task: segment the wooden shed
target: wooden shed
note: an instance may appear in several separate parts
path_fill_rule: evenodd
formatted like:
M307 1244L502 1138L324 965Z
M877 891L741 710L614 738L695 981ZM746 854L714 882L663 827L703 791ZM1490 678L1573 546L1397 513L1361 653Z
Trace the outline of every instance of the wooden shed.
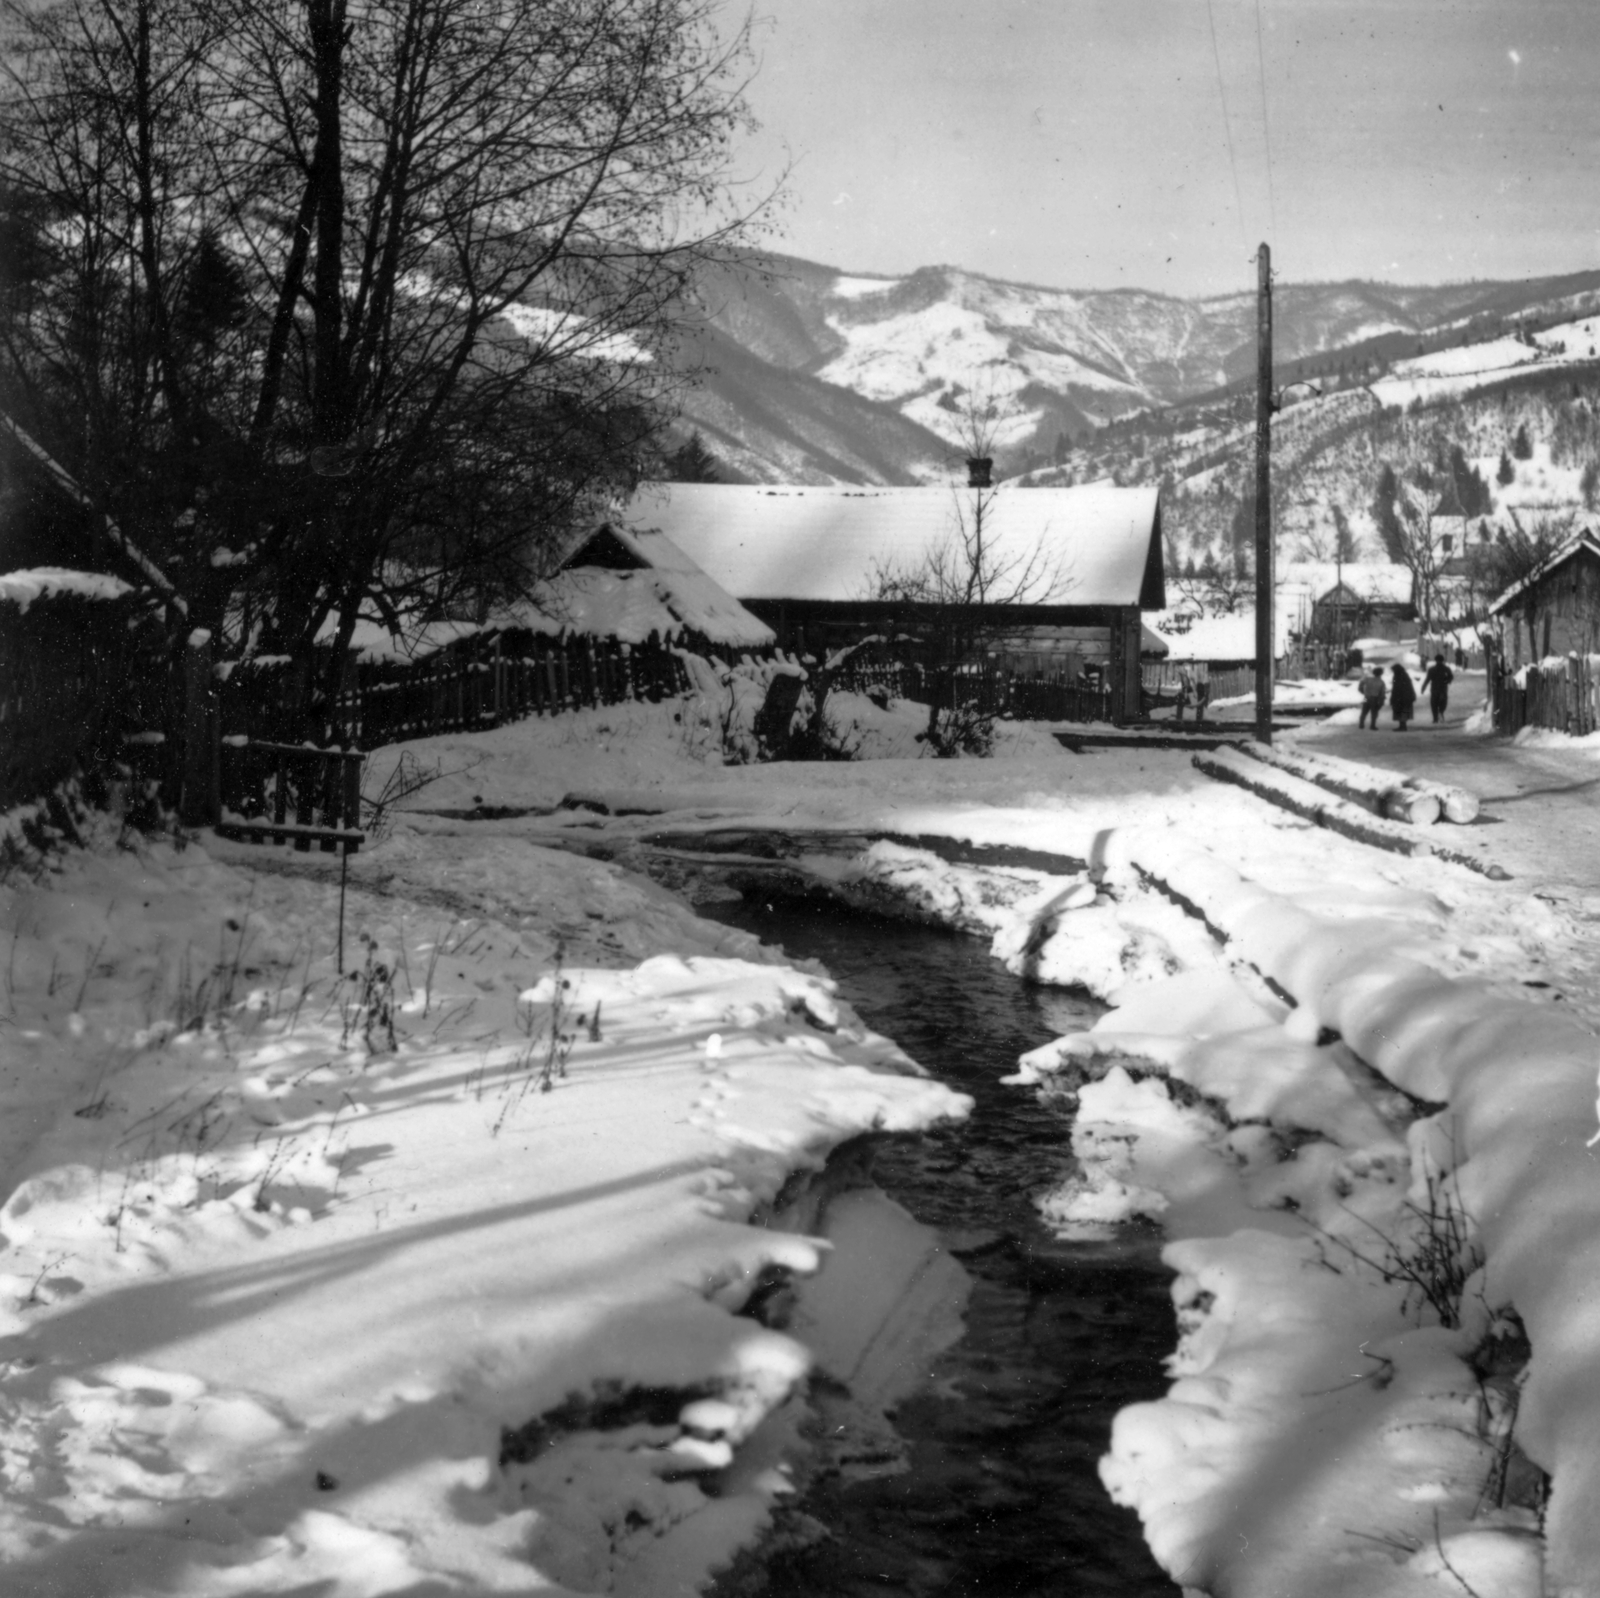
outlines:
M1315 596L1312 609L1310 640L1344 648L1354 639L1364 637L1397 640L1417 632L1418 611L1411 594L1412 576L1406 567L1366 568L1359 578L1347 577Z
M1101 484L1065 489L648 484L618 513L619 528L660 530L697 565L776 631L781 645L802 654L832 650L894 625L895 601L885 596L888 584L954 552L957 559L981 496L985 558L999 568L1036 571L1021 602L976 606L1011 671L1059 678L1083 667L1104 674L1112 689L1112 714L1120 721L1140 718L1141 613L1165 607L1165 588L1158 494L1154 488L1122 488Z
M1524 579L1504 591L1490 604L1490 615L1499 621L1502 658L1512 670L1552 655L1600 653L1600 534L1588 527L1566 543Z

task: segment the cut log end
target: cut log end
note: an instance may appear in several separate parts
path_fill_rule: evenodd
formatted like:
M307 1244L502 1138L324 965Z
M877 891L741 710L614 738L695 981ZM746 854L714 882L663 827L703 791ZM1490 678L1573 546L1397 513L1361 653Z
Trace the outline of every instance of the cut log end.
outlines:
M1383 794L1380 812L1389 819L1420 826L1432 825L1439 820L1442 806L1439 797L1433 793L1401 788Z

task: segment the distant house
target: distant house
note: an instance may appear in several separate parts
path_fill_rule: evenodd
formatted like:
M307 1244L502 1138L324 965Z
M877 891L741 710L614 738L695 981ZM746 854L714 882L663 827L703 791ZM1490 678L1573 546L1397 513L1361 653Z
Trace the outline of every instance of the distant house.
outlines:
M650 484L642 488L613 520L613 533L658 531L774 630L782 647L816 655L893 626L896 606L881 595L884 577L913 575L941 551L959 550L961 517L970 514L974 489L943 487L787 487L710 484ZM998 488L986 500L984 543L989 557L1001 567L1035 566L1040 576L1022 603L982 606L983 621L995 629L994 651L1015 672L1071 678L1084 667L1104 674L1112 691L1112 713L1120 721L1140 717L1140 653L1146 640L1140 613L1164 608L1165 586L1157 490L1095 485L1061 489Z
M1490 615L1499 622L1502 656L1512 670L1553 654L1600 653L1600 535L1591 526L1578 533L1525 578L1504 591L1490 604Z
M1362 569L1360 577L1345 577L1315 595L1312 606L1310 636L1315 642L1344 645L1357 638L1381 638L1392 641L1416 633L1419 612L1412 596L1413 579L1409 569L1398 565Z

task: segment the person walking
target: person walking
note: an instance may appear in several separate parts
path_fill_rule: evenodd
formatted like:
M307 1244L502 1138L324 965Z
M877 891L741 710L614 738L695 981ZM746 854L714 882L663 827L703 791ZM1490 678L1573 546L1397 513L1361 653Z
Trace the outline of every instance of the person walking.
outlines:
M1392 680L1390 688L1390 699L1392 714L1398 730L1404 731L1413 714L1416 698L1416 688L1402 664L1397 662L1392 665Z
M1195 701L1195 679L1193 669L1187 662L1179 667L1178 682L1178 690L1175 719L1179 724L1183 721L1186 707Z
M1361 678L1358 686L1362 699L1358 728L1366 727L1370 715L1370 724L1373 730L1377 730L1379 713L1385 701L1386 691L1381 667L1375 665L1370 672Z
M1448 704L1448 689L1453 679L1453 674L1442 653L1438 653L1423 678L1423 686L1428 689L1432 721L1437 724L1443 719Z

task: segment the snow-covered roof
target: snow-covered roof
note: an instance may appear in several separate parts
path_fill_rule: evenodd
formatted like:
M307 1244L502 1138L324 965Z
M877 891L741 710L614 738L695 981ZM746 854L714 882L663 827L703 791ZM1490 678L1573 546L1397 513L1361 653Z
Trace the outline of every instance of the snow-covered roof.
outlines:
M350 643L364 661L416 661L474 634L523 629L551 636L576 634L641 645L654 633L665 642L691 633L728 650L763 649L777 641L775 633L721 587L659 530L611 526L582 538L562 571L535 586L530 599L497 610L481 623L448 620L419 624L396 639L380 621L359 619ZM332 638L335 623L331 617L319 639ZM593 556L597 564L578 564Z
M531 600L497 610L483 623L446 620L423 624L397 638L382 623L365 617L357 622L350 644L362 660L411 662L426 658L464 638L519 628L554 637L564 634L616 639L627 644L643 644L653 632L666 642L692 632L725 649L761 649L776 641L772 630L700 572L671 572L583 567L571 568L538 585ZM320 636L325 641L334 635L331 621Z
M1356 566L1346 563L1342 576L1342 583L1347 597L1369 602L1406 604L1412 601L1413 578L1409 567L1394 563L1376 563ZM1337 579L1315 593L1316 602L1322 603L1337 600L1339 584Z
M667 639L689 631L728 648L763 648L775 643L776 633L658 535L640 535L663 555L677 555L687 570L655 569L626 571L589 567L571 567L541 586L538 606L520 606L509 624L549 633L567 631L641 644L654 632Z
M631 526L616 517L599 530L585 535L561 564L565 568L619 565L619 557L629 557L620 562L625 567L630 564L659 571L704 577L705 573L659 528ZM602 546L609 537L621 549L605 550Z
M1524 591L1540 582L1554 570L1587 549L1595 557L1600 558L1600 535L1591 525L1570 539L1525 577L1513 584L1494 599L1489 608L1491 614L1499 614Z
M91 599L116 599L134 591L128 583L108 574L80 572L63 568L43 567L0 574L0 600L14 604L24 612L33 601L55 595L68 594Z
M909 573L960 536L959 516L971 517L972 489L944 487L838 487L701 484L648 484L641 488L613 522L638 531L657 529L740 599L842 601L870 599L881 574ZM1050 489L997 488L987 502L984 540L999 567L1042 561L1056 581L1042 586L1034 602L1044 604L1160 608L1163 603L1157 489L1095 485Z
M68 496L86 509L94 510L93 500L71 474L20 425L6 411L0 410L0 425L49 475ZM163 593L180 613L187 614L187 603L176 591L167 575L125 534L110 516L101 516L103 530L111 546L124 556L141 575Z
M1173 630L1165 618L1155 618L1155 630L1168 647L1168 659L1173 662L1198 661L1224 662L1254 660L1256 651L1255 616L1252 610L1235 614L1195 617L1183 633ZM1284 606L1276 606L1274 612L1274 653L1279 656L1287 650L1291 617Z

